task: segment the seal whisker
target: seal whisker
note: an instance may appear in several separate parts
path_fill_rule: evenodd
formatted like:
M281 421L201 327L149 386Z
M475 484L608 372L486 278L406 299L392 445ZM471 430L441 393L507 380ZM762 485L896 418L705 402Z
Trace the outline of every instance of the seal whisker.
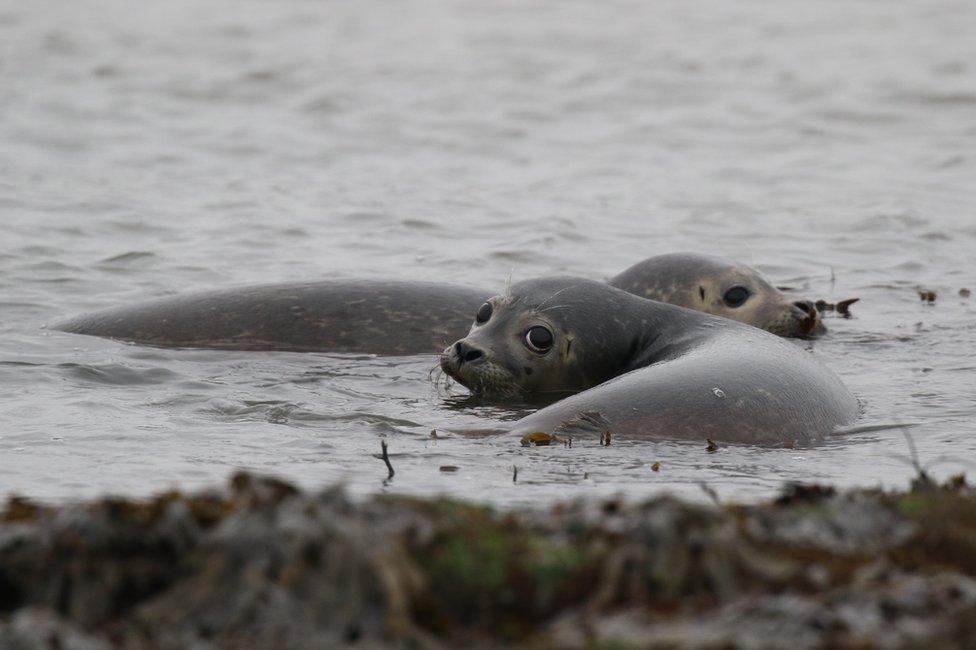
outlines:
M438 392L444 391L449 393L453 383L452 379L443 369L438 362L438 364L431 368L428 374L428 379L434 386Z
M569 305L557 305L553 306L547 307L543 309L536 309L535 312L540 313L556 309L565 308L567 308L571 306Z
M561 293L578 287L583 285L570 285L558 290L551 295L536 306L536 310L538 310L549 301L551 300Z

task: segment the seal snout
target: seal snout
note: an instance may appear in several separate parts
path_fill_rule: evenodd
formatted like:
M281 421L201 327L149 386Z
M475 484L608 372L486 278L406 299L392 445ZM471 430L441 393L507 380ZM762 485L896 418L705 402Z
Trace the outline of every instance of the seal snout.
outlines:
M484 350L472 344L465 339L460 339L443 350L440 356L440 366L448 375L464 383L466 377L473 376L485 370L488 357Z
M817 330L820 323L820 315L814 303L808 300L799 300L792 303L793 308L797 311L795 313L799 322L800 335L807 335L814 334Z
M472 344L468 339L462 339L447 347L440 356L440 366L446 374L466 387L475 394L497 396L510 396L519 393L519 387L508 368L498 362L491 348L485 349Z
M793 302L793 305L802 311L809 316L818 314L816 308L813 302L808 300L801 300Z
M459 364L475 362L480 359L484 359L485 355L483 351L476 347L466 342L463 339L456 342L453 346L453 353Z

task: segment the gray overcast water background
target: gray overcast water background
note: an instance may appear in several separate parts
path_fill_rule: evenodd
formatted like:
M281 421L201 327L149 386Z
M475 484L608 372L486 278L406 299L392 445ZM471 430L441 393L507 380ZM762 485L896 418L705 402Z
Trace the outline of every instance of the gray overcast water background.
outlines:
M137 494L220 483L238 466L274 473L313 488L344 481L352 492L443 493L511 505L620 492L636 498L664 490L701 497L703 481L724 498L759 499L790 480L903 487L912 474L902 424L937 477L976 468L976 299L960 296L976 279L976 3L944 0L912 2L498 1L246 1L0 0L0 491L59 501L105 493ZM187 291L259 282L345 277L428 279L502 288L507 280L561 272L603 279L653 254L687 250L720 254L755 265L776 281L815 299L861 298L852 320L830 319L827 338L799 343L840 374L865 405L859 431L806 450L729 447L707 454L703 443L617 441L527 450L489 438L431 440L430 430L494 425L518 414L495 407L466 407L461 387L436 386L427 378L435 357L384 358L342 355L163 350L50 331L45 326L81 312ZM377 451L388 440L397 474L388 485ZM919 301L918 287L938 292L934 305Z

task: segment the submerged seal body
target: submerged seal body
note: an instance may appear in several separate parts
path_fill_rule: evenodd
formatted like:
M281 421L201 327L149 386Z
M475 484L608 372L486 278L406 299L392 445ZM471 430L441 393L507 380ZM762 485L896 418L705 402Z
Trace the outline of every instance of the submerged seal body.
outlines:
M577 278L561 277L524 281L479 308L471 333L442 352L441 364L445 372L476 393L504 395L582 390L515 423L512 431L527 443L548 437L610 434L628 438L703 439L773 445L809 443L856 419L859 404L840 380L808 353L775 335L740 323L675 306L644 299L600 283Z
M164 347L185 347L210 349L355 352L395 355L436 353L468 332L472 312L494 293L490 290L433 282L365 280L337 280L306 283L290 283L223 289L166 298L82 316L55 326L59 330ZM691 254L674 254L649 258L610 280L611 284L632 293L730 317L789 336L803 336L809 333L811 320L818 322L811 303L812 316L792 303L752 269L728 261ZM732 307L715 296L728 296L730 290L749 293L739 306ZM694 299L703 291L707 299Z
M139 305L106 310L61 324L57 329L159 346L238 350L327 351L401 355L442 349L470 325L471 315L485 299L486 291L467 287L429 282L400 282L360 280L277 284L197 293L149 301Z

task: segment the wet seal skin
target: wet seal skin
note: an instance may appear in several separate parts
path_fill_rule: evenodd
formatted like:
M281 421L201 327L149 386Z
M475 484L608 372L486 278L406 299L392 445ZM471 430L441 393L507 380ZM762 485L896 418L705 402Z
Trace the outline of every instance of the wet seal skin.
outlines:
M494 293L490 290L433 282L366 280L331 280L307 283L285 283L215 290L159 299L85 315L53 326L62 331L164 347L311 352L346 352L397 355L436 353L468 332L472 313ZM821 328L817 310L807 301L791 301L751 268L718 258L684 253L658 256L643 261L610 280L610 284L640 296L668 302L746 322L784 336L807 336Z
M639 296L688 308L746 323L781 336L803 338L825 332L818 310L813 302L803 299L798 300L791 298L772 285L755 269L723 258L692 253L675 253L653 257L636 264L608 281L610 285Z
M808 352L770 333L727 319L642 298L594 281L569 276L523 281L479 307L469 334L444 350L440 358L442 370L478 395L508 397L522 393L578 392L517 421L510 431L529 445L571 439L689 439L782 446L810 443L851 422L858 416L858 402L839 379Z
M137 305L107 310L73 319L56 327L64 331L164 347L311 352L331 351L391 355L408 355L440 350L460 335L470 325L471 315L488 295L484 290L435 282L364 280L344 280L307 283L273 284L205 292L150 301Z

